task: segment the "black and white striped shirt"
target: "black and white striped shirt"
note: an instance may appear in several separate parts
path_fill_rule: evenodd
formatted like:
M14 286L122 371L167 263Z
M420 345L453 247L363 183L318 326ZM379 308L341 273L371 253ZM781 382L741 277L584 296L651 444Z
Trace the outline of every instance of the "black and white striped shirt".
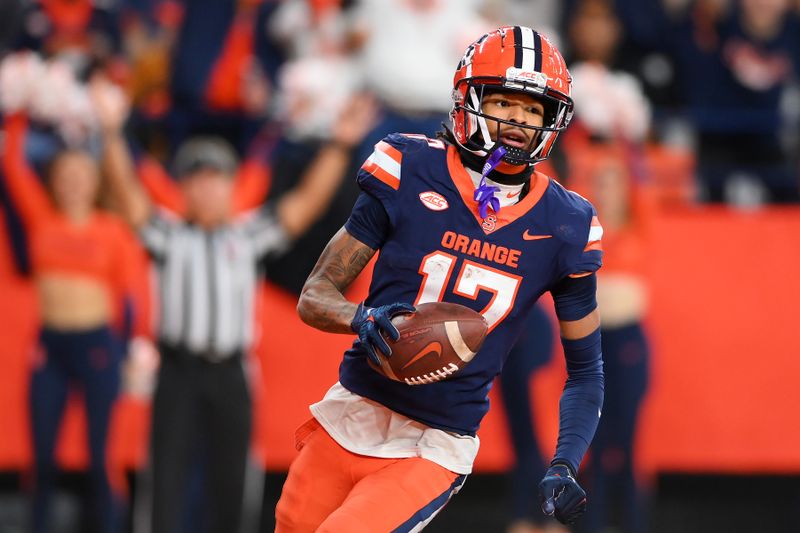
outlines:
M288 247L289 240L273 211L263 208L214 230L205 230L162 211L156 212L140 231L141 240L155 262L158 270L160 303L159 340L168 345L214 360L223 359L239 351L248 349L254 340L254 304L257 287L257 270L259 260L268 254L282 252Z

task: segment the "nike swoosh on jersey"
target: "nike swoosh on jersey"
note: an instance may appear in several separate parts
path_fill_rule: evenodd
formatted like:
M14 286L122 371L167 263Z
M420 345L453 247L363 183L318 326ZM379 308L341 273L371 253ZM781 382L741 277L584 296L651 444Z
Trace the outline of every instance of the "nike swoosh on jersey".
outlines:
M406 368L420 359L426 355L433 352L438 356L441 356L442 348L441 344L436 341L430 343L424 347L405 364L401 369L405 369Z
M526 240L538 240L550 238L553 236L551 235L536 235L530 234L528 230L526 229L523 234L523 239Z
M518 192L510 193L512 192L507 193L506 197L508 198L512 198L516 197L520 195L521 191L516 191Z

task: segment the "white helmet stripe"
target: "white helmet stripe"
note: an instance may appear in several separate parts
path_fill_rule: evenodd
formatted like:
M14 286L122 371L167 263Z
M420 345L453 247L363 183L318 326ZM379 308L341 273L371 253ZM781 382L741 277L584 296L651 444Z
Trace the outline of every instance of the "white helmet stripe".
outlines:
M533 29L523 26L521 28L523 52L522 55L522 70L530 72L534 71L535 67L535 59L534 42Z

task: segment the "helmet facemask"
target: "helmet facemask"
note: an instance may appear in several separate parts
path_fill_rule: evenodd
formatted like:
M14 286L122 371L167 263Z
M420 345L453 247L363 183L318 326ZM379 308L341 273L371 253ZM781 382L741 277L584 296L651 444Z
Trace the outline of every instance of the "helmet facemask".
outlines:
M454 105L452 113L452 121L463 120L460 130L468 133L466 142L457 141L462 148L478 156L485 157L501 145L507 150L502 160L514 166L535 164L547 158L558 134L566 128L573 114L572 100L568 96L540 84L497 77L472 77L461 80L454 89ZM509 92L534 96L545 106L543 126L533 126L498 118L484 113L482 109L485 96L495 92ZM502 143L500 139L501 124L507 124L531 134L527 147L514 147ZM495 129L493 142L491 128Z

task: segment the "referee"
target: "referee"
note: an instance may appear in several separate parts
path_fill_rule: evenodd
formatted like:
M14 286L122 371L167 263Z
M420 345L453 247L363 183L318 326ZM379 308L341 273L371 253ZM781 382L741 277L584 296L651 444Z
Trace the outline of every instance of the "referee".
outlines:
M128 115L128 102L107 82L95 82L92 89L95 106L103 129L105 163L112 194L131 225L135 227L159 271L160 317L158 342L162 359L153 406L152 435L153 503L152 533L174 533L182 516L192 456L198 442L205 446L209 533L236 533L239 529L245 470L251 431L251 404L242 361L253 340L253 304L257 281L257 263L267 255L282 252L322 214L339 185L350 158L348 149L359 140L373 120L356 108L343 118L334 141L322 148L299 184L273 203L245 217L236 219L231 214L232 179L237 169L236 157L226 142L216 138L191 138L177 151L174 166L188 208L184 219L154 209L138 182L122 130Z

